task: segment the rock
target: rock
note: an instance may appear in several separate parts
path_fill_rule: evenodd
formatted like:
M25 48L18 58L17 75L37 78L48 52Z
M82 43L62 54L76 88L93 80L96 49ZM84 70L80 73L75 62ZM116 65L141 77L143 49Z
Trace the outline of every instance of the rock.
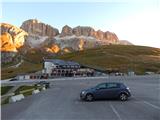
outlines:
M64 48L63 51L65 53L70 53L72 51L68 49L70 48Z
M44 87L42 87L42 91L45 91L47 89Z
M8 52L17 52L17 51L16 47L13 42L12 37L9 33L6 32L4 33L0 36L1 42L1 48L0 48L2 53L2 51L5 52L3 51Z
M126 42L120 42L116 34L108 31L104 32L100 30L96 31L91 27L87 26L78 26L72 29L72 28L67 25L64 26L60 34L59 33L58 29L55 28L49 25L39 21L35 19L30 19L25 21L24 21L22 25L21 24L21 29L16 27L12 25L6 24L5 23L1 24L1 30L2 34L0 37L2 42L1 43L1 51L21 52L21 54L24 54L29 53L30 50L35 49L39 51L43 51L55 54L60 53L67 53L69 52L82 50L90 48L94 48L98 46L114 44L129 44ZM8 54L7 52L7 56L13 55L15 54ZM4 61L7 59L3 59ZM3 56L5 56L4 53Z
M27 20L22 23L21 28L22 29L26 31L26 33L27 31L29 35L33 35L44 36L48 36L49 38L53 38L55 36L59 34L59 33L58 29L54 28L51 26L47 24L41 22L36 19L29 19L31 20Z
M32 91L32 95L35 94L36 94L40 92L39 89L34 90Z
M23 94L18 94L20 95L11 96L9 100L9 103L13 103L19 101L20 101L25 98Z
M55 44L52 44L51 47L46 48L46 51L52 53L58 53L60 50L59 46Z
M104 39L109 41L113 43L117 43L119 40L116 34L108 31L104 33Z
M1 30L1 51L17 51L17 49L23 46L25 41L25 39L28 35L28 33L21 29L12 25L4 23L2 23L0 24Z
M62 31L60 35L62 37L66 36L70 36L73 35L72 30L72 28L67 25L65 25L62 29Z
M63 52L66 47L70 52L75 51L83 50L89 48L93 48L99 45L100 43L95 40L98 40L92 37L78 36L80 37L73 35L75 36L70 37L66 36L68 37L63 37L59 38L57 37L55 41L56 45L57 43Z
M72 33L77 36L94 36L95 34L95 30L93 28L89 27L86 27L78 26L74 28L73 27Z
M104 38L104 32L100 30L99 29L96 33L96 38L100 40L103 40Z
M78 46L79 50L83 50L84 48L85 41L81 38L80 40L79 38L79 41Z

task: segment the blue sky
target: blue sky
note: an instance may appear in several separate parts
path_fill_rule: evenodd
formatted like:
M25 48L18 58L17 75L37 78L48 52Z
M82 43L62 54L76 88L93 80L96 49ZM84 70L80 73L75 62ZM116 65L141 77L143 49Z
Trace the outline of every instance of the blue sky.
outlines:
M81 26L90 26L97 30L100 29L104 31L108 30L114 32L118 35L119 39L128 40L135 44L142 45L152 46L160 48L158 44L160 37L158 34L160 26L159 22L158 22L160 18L159 0L157 0L129 2L127 0L121 1L123 0L112 2L111 1L105 2L65 2L67 1L53 2L49 1L35 2L28 1L20 2L18 0L14 2L8 0L2 4L2 17L1 21L4 22L19 26L23 23L22 22L28 19L33 19L35 18L45 23L52 25L60 30L66 24L72 27Z

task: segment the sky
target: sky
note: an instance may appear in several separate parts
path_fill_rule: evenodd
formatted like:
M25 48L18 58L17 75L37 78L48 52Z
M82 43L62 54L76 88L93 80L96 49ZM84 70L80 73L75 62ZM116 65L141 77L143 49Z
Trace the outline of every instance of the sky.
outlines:
M7 1L2 1L0 6L1 10L1 22L9 23L20 27L23 21L30 19L37 19L43 22L51 25L56 28L57 28L61 31L62 27L67 24L72 27L81 26L91 26L96 30L100 29L104 31L110 31L116 33L120 40L127 40L136 45L151 46L160 48L160 0L103 0L99 1L93 0L94 1L88 0L78 0L73 2L73 0L68 1L66 0L53 1L49 0L34 0L36 1L30 0L14 0L16 1L10 0L5 0Z

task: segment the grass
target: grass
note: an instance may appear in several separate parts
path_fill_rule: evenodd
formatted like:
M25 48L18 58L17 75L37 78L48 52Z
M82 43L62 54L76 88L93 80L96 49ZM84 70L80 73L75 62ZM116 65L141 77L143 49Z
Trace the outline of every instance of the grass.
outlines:
M18 94L24 94L22 95L27 96L32 95L32 91L36 89L41 89L41 87L33 86L21 86L14 92L16 96ZM1 105L6 104L10 103L9 102L9 98L11 97L7 97L1 104ZM3 87L3 89L6 89L10 87L14 87L12 86L6 86L8 87Z
M1 87L1 95L2 95L6 94L9 90L13 88L13 86L5 86Z
M33 90L37 88L38 87L32 86L22 86L18 88L15 92L15 94L19 94L22 93L26 96L31 95ZM26 91L26 92L25 93L25 91Z
M15 92L15 94L24 94L22 95L27 96L32 95L32 91L36 89L41 89L41 86L20 86Z
M2 67L1 74L1 79L4 80L2 79L7 79L13 77L14 77L20 74L32 73L37 71L42 70L43 66L42 68L42 63L33 63L26 61L25 61L17 68L5 68L3 69Z
M1 101L1 105L8 104L9 102L9 98L11 97L7 97L4 101Z
M42 62L44 57L46 58L70 60L76 61L80 63L81 64L91 67L106 71L107 70L117 69L122 72L127 72L128 70L132 70L136 72L138 74L144 74L144 72L149 71L156 72L160 72L160 49L156 48L142 46L124 45L105 45L107 46L102 46L98 48L85 50L77 52L69 53L62 55L56 56L53 57L42 51L33 50L28 52L25 56L21 56L24 60L24 62L17 68L2 68L1 73L1 80L6 79L17 76L19 74L23 74L32 73L43 69L43 62Z
M160 71L160 49L156 48L142 46L124 45L110 45L108 46L102 46L98 48L85 50L84 51L76 52L71 53L56 57L56 58L60 59L77 61L78 62L85 65L103 70L113 69L117 69L122 72L127 72L128 70L132 70L136 72L138 74L144 74L145 71L151 71L156 72Z

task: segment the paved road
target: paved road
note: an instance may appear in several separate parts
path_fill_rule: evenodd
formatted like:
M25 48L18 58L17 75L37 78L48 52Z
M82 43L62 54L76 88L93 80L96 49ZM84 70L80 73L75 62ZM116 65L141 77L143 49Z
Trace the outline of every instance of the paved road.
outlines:
M2 112L2 120L160 120L160 80L159 76L149 76L145 77L140 77L110 77L105 79L89 80L91 79L85 80L77 80L55 81L51 82L52 85L51 88L38 94L28 97L22 101L2 106L1 110ZM133 96L128 101L124 102L119 101L115 100L108 100L89 102L84 102L79 99L79 92L83 89L93 86L104 81L119 81L123 82L130 87Z

